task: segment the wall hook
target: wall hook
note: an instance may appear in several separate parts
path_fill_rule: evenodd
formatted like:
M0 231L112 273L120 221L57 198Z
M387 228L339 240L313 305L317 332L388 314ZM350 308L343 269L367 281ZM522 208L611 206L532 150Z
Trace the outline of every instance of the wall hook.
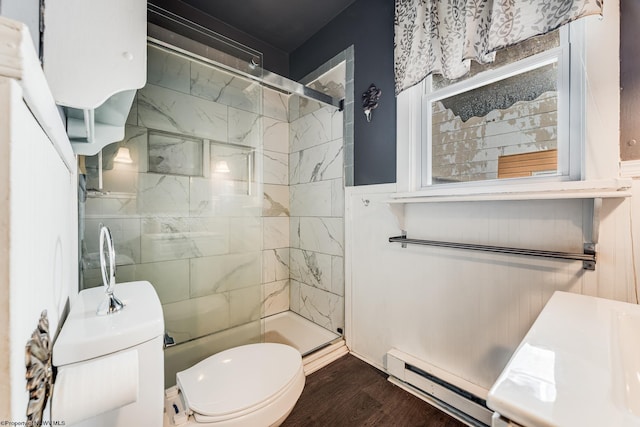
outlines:
M377 108L380 97L382 92L372 83L369 87L367 91L362 94L362 105L367 122L371 122L371 117L373 109Z

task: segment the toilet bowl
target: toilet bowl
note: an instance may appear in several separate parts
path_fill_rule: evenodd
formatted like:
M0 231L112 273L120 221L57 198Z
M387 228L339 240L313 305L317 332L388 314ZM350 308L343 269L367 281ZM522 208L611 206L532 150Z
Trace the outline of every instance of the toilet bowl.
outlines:
M190 426L252 426L279 426L292 410L302 392L305 381L301 355L297 350L287 345L271 343L261 343L241 346L218 353L177 374L177 385L166 391L165 408L165 426L185 425Z
M53 363L57 370L52 396L51 418L75 427L186 426L248 426L255 427L278 426L288 416L302 392L305 381L301 355L296 349L282 344L264 343L241 346L218 353L177 374L177 386L165 391L163 399L163 343L164 325L161 303L154 288L148 281L117 284L116 290L125 307L114 314L98 315L96 309L104 299L104 290L100 288L87 289L80 292L54 345L53 352Z

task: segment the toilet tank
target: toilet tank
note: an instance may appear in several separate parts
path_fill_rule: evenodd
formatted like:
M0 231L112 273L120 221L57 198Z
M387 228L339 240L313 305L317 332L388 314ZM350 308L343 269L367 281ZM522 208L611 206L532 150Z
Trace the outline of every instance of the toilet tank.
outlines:
M54 345L52 363L58 369L52 395L51 421L64 421L67 426L95 427L144 425L150 427L162 425L163 407L163 346L164 324L161 303L152 285L145 281L116 284L114 293L125 305L124 309L113 314L98 316L96 311L104 296L104 287L88 289L80 292Z

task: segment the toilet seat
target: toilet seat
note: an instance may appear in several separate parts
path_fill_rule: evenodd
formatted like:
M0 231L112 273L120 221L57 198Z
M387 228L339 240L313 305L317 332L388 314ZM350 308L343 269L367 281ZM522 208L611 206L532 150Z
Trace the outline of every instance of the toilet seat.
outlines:
M222 422L243 417L270 405L285 406L290 405L290 411L300 395L304 382L304 375L301 355L297 350L287 345L271 343L261 343L236 347L211 356L188 369L177 374L177 384L182 393L186 405L193 414L194 419L199 423L211 423ZM284 399L288 402L277 402Z

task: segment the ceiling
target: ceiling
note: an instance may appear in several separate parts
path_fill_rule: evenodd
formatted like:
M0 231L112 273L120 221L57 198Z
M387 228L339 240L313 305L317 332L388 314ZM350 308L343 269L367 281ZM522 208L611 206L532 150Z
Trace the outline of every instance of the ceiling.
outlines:
M289 53L295 50L356 0L208 0L182 0L187 4L283 51Z

